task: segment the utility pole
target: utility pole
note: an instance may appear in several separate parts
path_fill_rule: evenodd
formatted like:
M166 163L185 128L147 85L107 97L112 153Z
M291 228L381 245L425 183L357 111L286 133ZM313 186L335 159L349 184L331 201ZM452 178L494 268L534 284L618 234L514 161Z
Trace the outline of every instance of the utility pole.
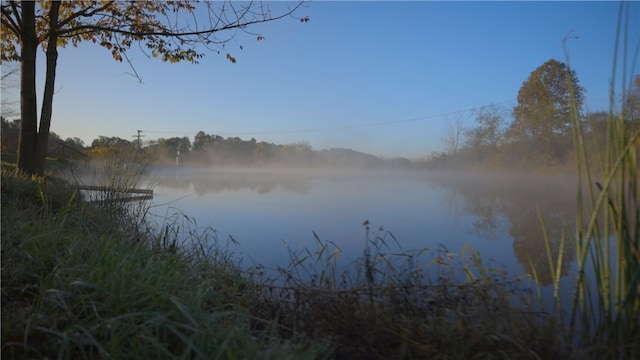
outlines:
M132 137L137 137L137 139L138 149L140 150L142 146L142 143L141 138L144 137L145 137L145 135L141 135L143 131L141 130L137 130L137 135L132 135Z
M179 168L179 164L180 150L180 144L178 144L176 158L176 168Z

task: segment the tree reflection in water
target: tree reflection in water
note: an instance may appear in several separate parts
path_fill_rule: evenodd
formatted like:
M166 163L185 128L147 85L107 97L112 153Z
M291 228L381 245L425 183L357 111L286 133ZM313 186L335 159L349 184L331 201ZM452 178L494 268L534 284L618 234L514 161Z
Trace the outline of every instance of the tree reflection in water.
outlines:
M325 226L315 222L306 226L336 230L340 221L349 221L352 217L369 218L364 209L380 217L378 221L395 231L386 221L393 217L406 218L407 230L401 241L411 241L410 236L420 239L425 233L424 223L414 211L447 211L457 226L463 226L471 218L470 230L475 238L493 241L513 239L513 255L525 273L533 274L534 267L541 285L549 285L553 281L545 243L541 217L544 221L553 261L557 261L562 233L566 231L567 236L563 253L561 275L567 274L575 259L572 234L575 216L575 180L573 176L491 175L471 175L467 173L394 173L376 172L360 174L360 178L345 171L336 172L315 170L253 168L249 169L173 169L157 176L156 184L163 188L192 192L203 198L207 194L251 191L258 194L279 193L311 194L308 199L294 203L315 208L304 212L307 217L326 216ZM440 208L436 205L422 206L420 200L437 201L435 196L420 197L416 192L427 191L436 186L438 194L446 194L446 205ZM279 234L294 221L307 224L306 220L301 220L302 212L294 209L295 214L284 212L277 214L292 219L282 222ZM448 228L433 222L429 230L439 242L446 239ZM338 195L325 193L326 189L353 192L342 198ZM333 184L316 193L318 184L326 185L327 181ZM255 214L245 214L253 221L261 222L262 217L251 218ZM278 195L268 201L278 202ZM328 197L321 201L314 196ZM315 201L327 206L316 206ZM403 215L402 211L413 211Z
M575 180L572 176L504 175L487 175L470 176L467 174L439 174L431 177L434 183L445 188L452 193L463 198L464 206L459 210L476 217L470 229L478 236L487 240L504 238L503 232L513 239L513 253L525 272L533 275L534 269L542 286L552 284L553 279L545 242L545 232L549 240L552 259L557 262L560 251L561 240L564 232L566 237L562 259L561 277L567 274L575 259L575 252L572 235L572 231L575 227L576 204L575 197Z
M292 170L283 169L276 171L272 169L237 169L231 168L229 169L181 169L164 171L156 180L156 185L169 188L187 190L192 186L197 196L203 196L210 193L230 192L244 190L250 190L260 194L265 194L273 191L278 187L288 192L299 193L307 193L311 187L312 175L299 172L292 173Z

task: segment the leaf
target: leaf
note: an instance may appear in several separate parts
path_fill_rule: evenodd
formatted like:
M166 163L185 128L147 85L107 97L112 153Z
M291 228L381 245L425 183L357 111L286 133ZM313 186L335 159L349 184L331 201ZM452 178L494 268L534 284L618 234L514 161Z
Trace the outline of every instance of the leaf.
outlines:
M257 36L257 41L261 41L265 39L264 36L260 35Z
M227 53L226 58L230 61L235 64L236 63L236 59L234 57Z
M310 21L310 18L307 16L306 16L302 18L301 17L300 22L304 22L305 23Z
M112 50L112 54L113 58L117 61L122 62L122 58L120 54L115 50Z

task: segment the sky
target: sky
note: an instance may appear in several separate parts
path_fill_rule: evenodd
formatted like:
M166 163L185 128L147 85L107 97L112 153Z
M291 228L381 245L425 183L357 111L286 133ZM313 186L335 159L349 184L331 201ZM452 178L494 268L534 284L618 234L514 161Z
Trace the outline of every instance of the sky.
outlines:
M315 149L348 148L382 157L420 158L444 149L447 125L459 119L468 127L474 124L473 110L489 104L498 104L509 110L515 106L518 91L531 72L551 58L566 62L567 51L570 64L585 89L587 111L607 110L619 11L619 2L370 2L314 1L298 11L297 17L309 16L309 23L289 18L247 29L264 36L265 41L257 41L256 36L240 32L224 48L238 60L234 65L224 55L210 52L196 65L186 63L172 64L149 58L133 47L128 54L143 82L128 74L132 71L129 64L116 62L105 48L88 43L62 49L59 55L51 130L63 137L79 137L88 145L99 136L117 136L131 141L140 129L145 140L189 136L192 141L196 132L283 144L306 141ZM640 3L630 3L626 79L640 72L637 50L640 43ZM616 92L621 88L623 61L619 58ZM40 52L38 74L41 92L44 54ZM288 4L284 2L268 2L274 11ZM562 40L571 36L564 49Z

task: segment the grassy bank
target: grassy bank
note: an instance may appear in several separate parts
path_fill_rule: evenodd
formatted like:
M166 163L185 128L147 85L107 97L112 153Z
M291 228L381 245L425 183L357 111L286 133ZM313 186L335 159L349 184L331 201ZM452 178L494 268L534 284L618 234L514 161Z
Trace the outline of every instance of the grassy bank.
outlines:
M8 358L264 358L359 358L363 359L442 358L582 358L591 352L606 353L612 347L603 336L588 344L571 342L568 327L539 307L526 279L510 279L502 270L489 268L478 253L470 251L457 258L445 248L389 255L393 236L383 230L373 231L367 223L362 229L367 241L362 256L346 269L338 269L336 245L317 239L317 247L292 254L290 266L280 269L277 277L263 275L260 268L241 269L212 232L198 233L170 220L157 227L148 224L142 203L86 203L72 188L53 178L47 180L26 178L2 171L2 356Z
M425 270L419 253L404 253L402 263L384 254L389 239L366 229L368 244L362 257L348 269L337 270L333 245L318 241L317 249L292 255L292 266L281 270L282 279L260 278L255 270L242 270L215 240L191 232L190 246L176 246L178 230L173 222L159 230L143 226L144 221L112 207L112 202L86 204L70 187L59 181L24 178L4 170L2 180L2 356L8 358L282 358L388 358L496 356L555 357L563 353L562 346L555 346L556 335L547 329L544 313L529 313L512 306L514 298L526 299L522 286L482 267L478 253L467 263L465 284L457 280L464 270L453 265L451 256L445 249L425 255L433 266ZM429 281L422 271L438 271L438 281Z
M254 318L243 305L245 293L241 289L249 287L249 282L241 276L241 271L221 253L212 248L179 249L163 245L162 238L139 226L122 226L128 222L139 224L139 220L113 213L107 208L85 203L69 188L54 180L30 179L12 175L3 170L2 181L2 353L3 358L205 358L322 358L328 351L326 345L310 342L294 334L286 339L273 337L275 323ZM254 331L252 323L263 323L263 331Z

